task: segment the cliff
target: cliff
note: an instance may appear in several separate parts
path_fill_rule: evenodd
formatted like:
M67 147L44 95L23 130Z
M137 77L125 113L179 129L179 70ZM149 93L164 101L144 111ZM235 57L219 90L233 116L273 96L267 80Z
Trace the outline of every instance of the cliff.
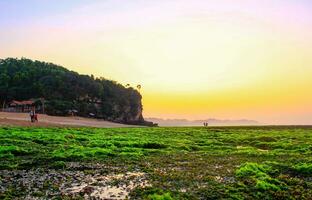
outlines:
M136 88L123 86L117 82L100 77L95 78L93 75L82 75L58 65L23 58L21 59L8 58L6 59L0 59L0 99L1 107L8 107L10 101L15 100L44 99L44 101L36 101L37 104L44 104L45 112L50 115L58 115L63 116L72 114L85 117L91 117L109 120L115 122L137 124L145 124L142 112L142 96ZM44 107L42 105L38 108Z

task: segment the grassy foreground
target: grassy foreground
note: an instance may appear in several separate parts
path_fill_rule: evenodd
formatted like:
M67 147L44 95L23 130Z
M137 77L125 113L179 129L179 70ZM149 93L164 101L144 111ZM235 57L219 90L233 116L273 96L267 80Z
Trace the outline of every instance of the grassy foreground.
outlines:
M312 127L225 127L193 128L130 128L108 129L86 128L40 128L0 127L0 199L22 199L26 196L39 198L72 199L87 198L83 192L71 197L65 193L58 193L62 181L44 180L43 184L34 191L25 189L27 185L12 184L20 172L29 173L39 169L44 173L54 169L53 173L62 173L62 171L78 171L93 176L95 170L97 174L140 172L145 173L148 184L144 187L137 186L130 191L127 198L134 199L292 199L312 199ZM123 180L117 179L109 184L115 185L122 184ZM53 190L55 193L48 193L47 190ZM15 170L19 172L14 175Z

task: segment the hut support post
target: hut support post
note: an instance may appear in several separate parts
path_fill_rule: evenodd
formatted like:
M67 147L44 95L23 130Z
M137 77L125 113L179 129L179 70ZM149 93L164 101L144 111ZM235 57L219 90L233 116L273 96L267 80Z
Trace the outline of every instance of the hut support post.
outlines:
M4 99L2 107L2 112L4 110L5 106L5 101Z

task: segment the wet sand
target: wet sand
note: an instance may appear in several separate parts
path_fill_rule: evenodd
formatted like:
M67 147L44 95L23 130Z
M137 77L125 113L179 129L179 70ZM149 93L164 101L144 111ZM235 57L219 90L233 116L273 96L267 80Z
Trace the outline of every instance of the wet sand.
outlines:
M137 127L139 126L128 125L116 123L111 122L102 120L94 119L79 117L64 117L50 116L43 114L39 114L38 117L39 122L33 123L30 122L29 114L27 113L18 113L4 112L0 112L0 126L21 126L30 127L34 126L41 127L92 127L105 128L132 127Z

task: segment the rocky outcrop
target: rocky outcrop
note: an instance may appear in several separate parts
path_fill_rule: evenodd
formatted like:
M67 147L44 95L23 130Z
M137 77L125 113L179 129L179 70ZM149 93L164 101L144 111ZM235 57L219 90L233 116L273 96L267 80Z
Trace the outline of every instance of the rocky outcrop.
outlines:
M142 113L142 95L139 93L140 85L135 88L128 85L123 85L115 81L106 79L102 77L97 77L86 75L82 75L66 69L66 68L49 63L24 59L8 58L0 61L0 105L4 105L8 102L15 100L21 101L36 98L44 99L44 106L40 105L42 109L36 111L52 115L63 116L72 115L102 119L121 123L134 124L144 124L144 119Z

